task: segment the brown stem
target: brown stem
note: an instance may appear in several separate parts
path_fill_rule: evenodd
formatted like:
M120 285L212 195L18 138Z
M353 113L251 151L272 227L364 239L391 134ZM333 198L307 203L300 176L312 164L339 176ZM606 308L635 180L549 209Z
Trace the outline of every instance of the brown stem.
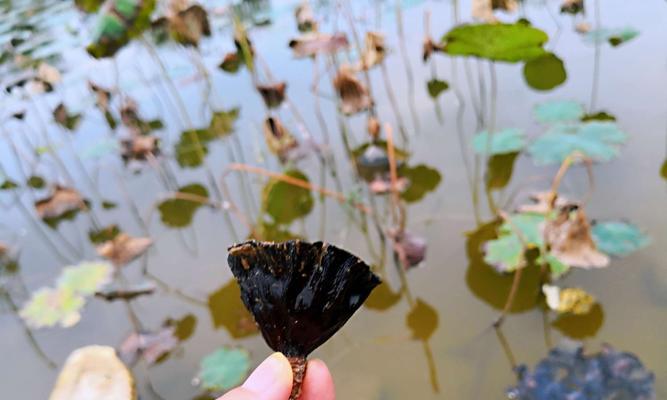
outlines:
M300 397L302 388L303 382L305 378L307 367L307 361L305 357L288 357L288 360L291 366L293 374L293 380L292 389L290 395L289 400L296 400Z

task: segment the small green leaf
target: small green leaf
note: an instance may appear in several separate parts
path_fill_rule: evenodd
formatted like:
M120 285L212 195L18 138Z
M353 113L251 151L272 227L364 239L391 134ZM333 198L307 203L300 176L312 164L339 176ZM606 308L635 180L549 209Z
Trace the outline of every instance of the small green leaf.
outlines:
M45 187L45 181L42 177L34 175L28 178L27 182L26 182L29 187L36 189L40 189Z
M180 167L185 168L194 168L202 165L205 157L208 153L208 148L207 144L212 138L209 131L206 129L197 129L195 130L187 130L182 133L180 139L175 145L175 157Z
M406 317L406 323L412 334L412 339L423 341L427 341L437 329L439 322L439 317L437 311L430 305L425 302L420 298L417 298L414 305Z
M665 159L660 170L660 175L663 179L667 180L667 159Z
M563 122L576 121L581 119L585 113L583 106L581 104L574 101L562 100L555 100L536 105L534 112L536 119L540 122L549 124Z
M512 63L531 60L546 53L542 46L548 39L547 33L523 23L510 24L494 23L492 24L472 24L460 25L454 28L445 35L442 40L445 52L451 55L479 57L495 61L502 61Z
M224 137L228 135L233 132L235 123L238 118L240 109L238 108L234 108L227 111L214 112L209 126L209 130L213 136L218 137Z
M481 132L474 136L472 143L474 151L478 154L487 154L487 145L489 148L489 154L492 155L512 153L521 151L524 147L526 143L524 134L522 130L517 128L509 128L500 131L494 132L489 139L489 133L486 131Z
M526 83L532 88L537 90L544 91L550 90L564 83L568 77L562 60L552 53L546 53L546 54L528 61L524 66L523 72Z
M236 348L222 347L202 359L198 376L202 387L207 390L212 391L228 390L241 383L246 376L250 367L250 360L248 352L244 349Z
M18 187L18 184L11 180L7 179L0 185L0 191L12 190Z
M605 121L614 122L616 121L616 117L612 114L609 113L605 111L598 111L600 112L586 114L580 118L582 122L593 121Z
M444 91L448 90L449 84L445 81L433 78L427 82L427 89L430 97L435 99Z
M311 212L314 204L314 199L310 190L300 187L275 179L271 179L266 185L263 190L263 198L262 207L264 211L271 215L276 223L282 224L286 224L290 223L296 219L304 217ZM293 169L285 172L286 176L308 182L308 177L298 170Z
M397 170L398 176L403 177L408 179L409 183L406 189L401 194L402 199L409 203L419 201L428 193L436 189L442 180L441 175L437 170L425 165L421 164L413 167L403 166Z
M556 125L552 127L544 134L538 138L528 147L528 151L537 165L559 164L574 152L578 152L597 161L608 161L616 157L619 153L618 145L626 141L627 135L619 129L614 122L601 122L593 121L584 123L571 125Z
M596 223L592 228L592 234L597 246L599 250L609 255L616 256L626 256L646 246L650 243L650 238L641 232L639 228L631 223L619 221L612 221L608 222Z
M192 222L195 213L203 204L201 201L189 200L181 198L172 198L159 203L158 208L162 222L166 225L173 228L183 228L189 226ZM208 198L209 194L205 186L197 183L184 186L178 189L178 192L197 196L203 200Z
M107 200L103 200L102 203L102 205L103 209L108 210L116 208L118 206L115 202Z
M117 224L113 224L99 229L98 230L92 229L88 232L88 236L92 244L100 244L113 239L121 232Z

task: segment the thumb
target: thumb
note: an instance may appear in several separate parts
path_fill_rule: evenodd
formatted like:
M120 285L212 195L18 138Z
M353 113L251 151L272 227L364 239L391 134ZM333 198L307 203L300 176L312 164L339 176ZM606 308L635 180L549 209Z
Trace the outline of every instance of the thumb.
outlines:
M229 392L217 400L284 400L288 398L291 392L292 380L292 371L289 363L285 356L280 353L274 353L258 366L255 370L248 378L243 385Z

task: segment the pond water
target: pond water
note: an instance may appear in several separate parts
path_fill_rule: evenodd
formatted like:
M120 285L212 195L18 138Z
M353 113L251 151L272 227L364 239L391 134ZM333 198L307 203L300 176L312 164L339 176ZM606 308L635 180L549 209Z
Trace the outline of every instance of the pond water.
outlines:
M435 52L427 62L422 62L423 38L429 34L436 42L458 22L470 22L470 1L323 1L312 4L321 33L346 32L350 47L331 55L296 59L288 43L299 35L293 13L299 1L249 1L231 8L223 1L206 2L212 33L195 47L156 43L150 34L134 39L111 58L96 60L85 53L98 17L80 12L71 1L1 1L2 89L33 75L40 59L59 69L62 78L43 94L35 82L2 91L1 179L19 184L0 191L0 240L18 267L14 272L3 257L0 383L5 398L46 399L66 358L74 349L94 343L118 347L133 330L157 331L170 319L188 332L167 357L152 365L140 361L132 369L141 398L187 399L212 398L193 382L202 358L221 346L239 346L249 350L253 367L271 353L244 310L226 260L226 247L251 235L268 240L292 237L328 241L353 253L370 263L386 281L340 332L312 355L326 361L334 376L338 399L500 399L518 380L512 366L524 364L531 368L562 340L580 340L592 352L604 343L636 355L655 376L655 398L667 398L667 177L667 52L667 5L662 1L586 0L586 15L560 14L561 1L526 1L513 13L497 13L500 19L511 23L522 17L550 36L544 47L564 62L566 80L550 67L536 70L541 81L558 81L552 90L531 89L524 77L524 63L493 62ZM534 117L536 105L562 99L581 104L588 115L605 110L628 137L611 161L591 163L592 185L583 162L570 167L559 185L561 195L582 202L591 221L630 221L649 237L649 244L624 257L612 257L606 269L574 268L556 282L560 287L582 287L598 301L585 315L557 314L546 307L540 293L540 267L529 261L508 313L499 328L493 326L506 304L514 276L500 273L484 261L485 242L494 239L499 222L536 191L549 190L560 163L540 164L530 149L498 159L491 173L512 175L506 187L484 190L485 158L472 152L473 135L482 130L520 129L531 143L548 129ZM126 302L90 298L75 326L33 329L18 313L38 288L53 286L64 266L99 258L87 232L113 224L131 236L152 238L153 246L141 257L122 268L118 284L154 283L155 293ZM368 112L342 116L332 82L337 64L358 62L357 39L362 47L367 30L385 34L385 61L356 77L370 88L384 146L389 123L403 174L410 175L410 187L396 203L389 195L373 194L356 169L352 150L371 140L366 128ZM129 165L123 162L118 142L138 126L136 120L121 124L120 108L131 99L143 121L161 120L149 134L159 138L160 153ZM55 184L74 188L89 202L84 211L51 227L40 220L32 203L48 196ZM427 242L426 259L403 273L388 234L403 210L405 229ZM262 125L270 113L299 140L305 156L283 164L266 146ZM226 53L235 52L233 13L253 44L255 75L243 64L235 74L218 68ZM617 46L575 31L584 21L593 28L634 29L640 34ZM287 82L287 100L268 112L253 82ZM264 171L285 172L328 190L327 195L275 181ZM87 82L112 91L108 109L117 126L111 129ZM191 130L208 128L213 112L221 112L222 138ZM448 83L448 89L432 99L426 85L433 77ZM62 102L71 116L60 119L72 130L53 122L52 112ZM43 177L47 186L32 189L25 181L30 176ZM503 39L490 34L477 47ZM204 155L191 136L206 146ZM545 147L556 148L563 138Z

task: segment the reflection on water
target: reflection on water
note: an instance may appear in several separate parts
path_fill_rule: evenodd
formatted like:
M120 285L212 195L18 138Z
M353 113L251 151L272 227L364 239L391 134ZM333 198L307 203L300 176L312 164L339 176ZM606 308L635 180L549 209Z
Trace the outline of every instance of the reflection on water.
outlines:
M550 374L557 355L588 365L594 360L625 363L635 357L606 347L596 356L552 349L564 338L584 341L586 351L605 341L636 355L656 377L656 398L665 397L667 364L656 349L665 348L664 297L664 186L667 175L664 145L664 87L663 42L667 9L664 4L630 5L620 1L569 2L562 14L560 2L504 2L501 12L476 1L209 1L198 5L175 1L111 1L114 7L100 7L101 1L0 1L0 85L0 295L2 351L16 363L3 374L3 388L9 397L45 398L69 352L90 343L116 346L135 376L140 397L210 399L216 396L191 383L203 358L222 346L248 348L255 364L268 353L225 262L227 246L247 238L271 241L327 240L362 256L383 279L345 329L316 353L331 365L340 398L500 398L503 393L531 399L529 380L546 370L525 368L540 363ZM93 289L76 327L36 330L18 315L38 289L57 286L62 267L102 258L113 263L114 283ZM543 284L585 291L594 305L582 315L554 306L543 293ZM470 20L471 3L482 22L498 19L512 23L454 27ZM53 295L45 307L60 314L73 304ZM542 194L530 212L518 206L537 191ZM592 268L591 253L605 258L609 268ZM642 389L653 390L652 376L642 369ZM478 351L457 355L461 342ZM26 376L40 378L25 388Z

